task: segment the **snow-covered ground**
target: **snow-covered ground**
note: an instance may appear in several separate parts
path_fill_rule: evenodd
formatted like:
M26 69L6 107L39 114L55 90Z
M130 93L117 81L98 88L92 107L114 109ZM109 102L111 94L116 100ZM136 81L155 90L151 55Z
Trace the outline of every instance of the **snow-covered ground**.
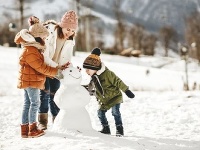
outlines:
M125 137L118 137L105 135L101 134L96 131L91 131L90 135L79 133L68 132L64 133L53 131L51 122L49 122L49 127L44 136L38 138L24 139L20 138L20 125L23 100L23 90L16 89L18 70L18 58L20 54L20 50L16 48L12 48L0 47L0 135L0 150L9 150L13 149L18 150L104 150L112 149L115 150L200 150L200 93L199 89L200 79L200 72L199 68L195 62L190 62L188 66L189 68L189 78L190 88L192 88L193 83L196 82L197 86L196 90L187 92L183 91L183 81L185 81L184 62L178 58L145 57L137 58L129 58L117 56L101 54L102 61L124 81L137 96L133 99L129 99L124 93L124 102L121 106L121 110L125 133ZM91 122L94 130L100 130L101 126L97 117L96 112L98 107L95 98L91 97L90 103L86 107L91 118ZM82 67L82 61L90 54L77 52L73 59L73 64ZM111 129L112 134L115 134L115 127L113 118L109 110L107 114ZM89 78L82 68L83 83L89 82ZM146 73L148 69L149 74Z

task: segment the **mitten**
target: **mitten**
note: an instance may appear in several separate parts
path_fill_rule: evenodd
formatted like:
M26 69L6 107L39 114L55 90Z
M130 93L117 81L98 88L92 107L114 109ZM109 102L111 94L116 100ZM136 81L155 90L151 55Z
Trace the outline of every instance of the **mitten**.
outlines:
M58 69L58 71L55 77L55 78L59 80L64 78L63 73L62 75L62 70L60 69Z
M94 96L95 94L95 90L91 89L93 90L89 89L89 86L87 85L82 85L89 93L90 96Z
M89 81L91 82L87 85L81 85L86 88L85 89L88 91L90 96L95 96L95 92L96 93L94 89L94 85L93 81Z
M125 91L125 94L130 98L134 98L135 96L129 89Z

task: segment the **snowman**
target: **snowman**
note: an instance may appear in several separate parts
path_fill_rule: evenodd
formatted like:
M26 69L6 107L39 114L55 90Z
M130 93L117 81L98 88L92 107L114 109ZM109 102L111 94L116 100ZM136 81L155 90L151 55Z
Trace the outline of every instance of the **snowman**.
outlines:
M60 109L60 111L55 119L53 126L53 130L55 130L59 132L69 132L69 131L81 133L89 131L89 132L93 130L91 123L91 121L88 113L85 107L89 103L90 99L90 96L88 92L81 84L82 77L81 73L80 68L71 66L70 67L66 69L62 72L64 77L64 78L60 80L61 82L61 86L57 93L55 97L55 102L57 99L57 103Z

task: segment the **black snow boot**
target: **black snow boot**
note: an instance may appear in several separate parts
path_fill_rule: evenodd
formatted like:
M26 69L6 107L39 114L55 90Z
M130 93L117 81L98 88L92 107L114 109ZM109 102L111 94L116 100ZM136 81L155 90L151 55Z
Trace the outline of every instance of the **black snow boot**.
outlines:
M116 125L116 136L123 136L124 134L124 130L122 125L118 125L117 127Z
M98 131L104 134L111 134L109 125L103 125L103 127L101 131Z

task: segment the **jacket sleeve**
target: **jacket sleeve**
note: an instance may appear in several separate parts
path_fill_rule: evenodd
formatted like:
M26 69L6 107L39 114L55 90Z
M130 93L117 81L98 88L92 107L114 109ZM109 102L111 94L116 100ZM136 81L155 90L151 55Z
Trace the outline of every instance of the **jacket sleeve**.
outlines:
M59 60L59 65L62 65L68 62L72 62L71 61L73 54L73 48L75 44L75 41L73 40L67 40L64 45L62 50L61 53Z
M55 47L53 46L55 46L57 30L54 30L55 26L56 25L49 24L47 30L48 28L49 34L49 35L45 40L46 49L45 50L43 54L45 62L45 63L49 65L49 66L56 67L58 66L58 63L54 62L52 59L55 52Z
M124 92L129 88L115 73L111 71L110 71L108 75L108 78L109 80L112 84L113 85L119 88Z
M54 77L57 73L58 69L56 68L51 67L49 66L44 62L42 54L40 54L36 48L35 48L30 51L32 52L27 53L26 56L26 62L34 69L40 73L48 76Z
M48 46L47 48L44 52L43 54L45 63L52 67L56 67L59 65L51 59L49 55L50 55L49 52Z
M23 41L23 40L20 35L20 32L18 32L15 37L14 40L14 42L17 44L21 44L19 43Z

